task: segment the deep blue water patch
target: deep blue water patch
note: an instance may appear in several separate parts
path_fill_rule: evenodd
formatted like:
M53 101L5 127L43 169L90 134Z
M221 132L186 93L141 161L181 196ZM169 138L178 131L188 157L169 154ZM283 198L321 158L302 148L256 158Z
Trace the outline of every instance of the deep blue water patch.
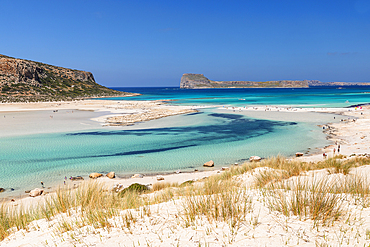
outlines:
M151 154L184 149L191 147L200 147L207 145L225 144L237 141L246 140L265 135L275 131L280 127L285 127L298 124L293 122L274 121L253 119L238 114L204 113L210 118L215 119L214 124L196 125L190 126L158 128L105 131L85 131L61 134L49 134L19 138L19 143L13 138L10 144L18 149L22 150L22 155L0 155L0 159L7 164L35 164L46 163L55 165L59 163L67 164L88 159L108 159L114 157L120 157ZM3 144L6 145L6 140L5 138Z

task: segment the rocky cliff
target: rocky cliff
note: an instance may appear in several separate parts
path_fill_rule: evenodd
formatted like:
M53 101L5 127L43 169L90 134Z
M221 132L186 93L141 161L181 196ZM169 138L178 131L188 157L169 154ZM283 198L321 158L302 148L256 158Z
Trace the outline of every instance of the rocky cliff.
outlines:
M310 81L306 80L300 81L285 80L275 81L257 82L253 81L212 81L207 78L202 74L195 74L187 73L182 76L180 83L180 88L225 88L232 87L232 88L236 87L240 88L253 87L287 87L291 88L296 87L308 87L310 82Z
M120 92L107 88L96 83L93 76L90 72L83 71L64 68L41 63L27 60L13 58L8 56L0 55L0 102L31 101L44 101L69 100L79 98L109 96L127 94L127 93Z
M191 88L208 87L212 87L210 86L212 82L202 74L198 74L186 73L182 76L180 83L180 88Z

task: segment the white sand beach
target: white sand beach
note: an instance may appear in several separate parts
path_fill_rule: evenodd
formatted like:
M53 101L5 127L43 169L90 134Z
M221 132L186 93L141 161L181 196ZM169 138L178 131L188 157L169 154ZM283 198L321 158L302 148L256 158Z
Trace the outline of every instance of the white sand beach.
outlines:
M316 226L313 220L296 216L288 217L268 207L263 190L254 187L256 179L265 169L257 168L249 172L233 177L233 179L240 182L248 196L251 207L240 222L235 226L231 226L229 221L215 221L200 217L189 225L184 218L184 205L188 198L179 195L168 201L150 205L150 214L142 215L142 209L132 210L123 210L121 214L133 213L137 220L129 227L125 226L120 217L113 217L109 220L112 227L102 227L98 228L88 225L63 232L58 231L61 221L77 219L78 213L56 215L49 220L43 219L33 221L27 229L15 230L11 235L1 242L0 246L190 246L353 246L366 246L370 244L370 208L356 203L348 197L342 198L345 216L330 224ZM370 121L370 106L358 108L298 108L266 106L222 109L225 110L248 113L255 112L271 112L271 118L276 118L285 112L319 112L336 114L344 120L320 127L336 145L325 147L317 154L295 158L295 160L310 162L322 161L338 154L338 145L340 145L339 154L357 157L370 153L370 129L368 125ZM125 125L167 116L195 111L194 107L184 107L165 105L158 102L119 101L121 102L86 100L88 101L53 103L0 104L0 113L20 111L43 110L81 110L110 112L93 119L101 124L120 124ZM333 181L342 181L348 176L360 175L367 181L370 177L370 165L350 169L350 174L330 173L328 169L307 172L295 178L326 177ZM215 174L221 174L225 172L210 168L209 171L163 175L161 183L182 183L189 180L198 181ZM123 188L135 183L151 186L158 182L156 176L146 176L142 178L118 179L111 179L104 177L97 179L111 189L116 184L121 184ZM35 205L52 195L48 194L34 198L28 198L9 203L14 207ZM133 114L137 114L136 118L125 118ZM327 158L323 157L323 153L327 153ZM153 111L153 115L145 114ZM294 177L288 179L294 182Z

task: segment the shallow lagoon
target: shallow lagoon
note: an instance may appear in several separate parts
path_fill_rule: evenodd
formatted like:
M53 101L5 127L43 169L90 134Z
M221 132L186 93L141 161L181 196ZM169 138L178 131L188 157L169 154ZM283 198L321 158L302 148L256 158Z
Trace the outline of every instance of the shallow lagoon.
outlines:
M6 192L0 194L2 197L24 195L24 190L39 187L42 180L47 187L61 185L65 177L81 175L86 178L92 172L106 172L115 171L118 176L127 176L136 173L149 174L192 170L196 168L203 169L201 164L212 159L217 167L243 162L252 155L266 157L280 154L288 157L296 152L316 152L318 148L331 144L317 125L335 121L333 115L316 113L284 112L235 112L214 108L207 108L198 113L170 117L137 124L127 127L103 127L98 123L88 119L106 114L86 111L61 111L53 115L53 121L50 121L50 112L39 111L31 112L8 112L0 121L0 187L7 188ZM129 100L142 100L171 99L173 104L206 105L229 105L234 106L275 104L280 105L293 105L303 107L340 107L369 102L369 94L365 93L369 88L356 87L348 89L323 88L317 89L244 89L186 90L166 88L157 89L149 88L133 89L132 92L140 92L145 94Z
M317 125L330 121L334 118L328 114L311 113L310 122L304 121L307 113L290 113L288 121L283 121L256 119L242 114L216 109L204 109L198 113L171 117L137 124L130 127L103 127L97 128L92 124L90 129L86 129L86 125L80 125L81 130L76 130L75 119L65 120L64 132L11 136L1 138L0 171L2 175L1 186L8 190L1 196L15 196L24 194L24 190L40 186L40 181L44 182L46 186L54 186L62 184L65 177L81 175L86 178L91 172L99 172L106 173L114 170L118 176L125 176L135 173L151 174L155 173L172 172L179 169L183 171L192 170L196 168L202 170L202 163L212 159L218 167L232 164L236 162L241 163L252 155L266 157L279 154L289 156L298 151L307 152L329 144L321 130ZM72 127L71 131L66 131L67 122Z

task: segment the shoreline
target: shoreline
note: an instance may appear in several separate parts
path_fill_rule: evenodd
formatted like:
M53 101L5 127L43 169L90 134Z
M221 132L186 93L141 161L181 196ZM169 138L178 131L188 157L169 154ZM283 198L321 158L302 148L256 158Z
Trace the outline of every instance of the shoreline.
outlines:
M104 126L110 118L114 117L118 114L125 114L129 115L136 114L145 114L148 109L154 109L159 108L163 111L169 110L168 116L175 115L172 109L178 109L177 114L184 114L189 112L182 113L183 109L193 112L196 111L193 106L171 106L166 104L161 101L125 101L95 100L82 100L84 101L72 102L25 103L19 103L14 106L6 104L9 107L5 108L0 103L0 113L5 112L19 111L67 109L86 110L98 112L110 112L107 114L91 120L98 122ZM219 108L219 109L235 111L266 111L289 112L316 112L340 114L344 116L357 117L350 114L359 114L364 111L357 111L347 108L299 108L272 106L250 106L248 107L235 107ZM169 180L176 182L176 179L180 181L184 174L190 174L191 177L204 172L208 173L209 171L199 171L195 172L187 171L182 171L181 175L173 172L151 173L144 176L145 179L138 180L144 183L148 180L152 183L155 179L157 175L165 176L165 183ZM326 152L330 155L334 145L328 145L313 153L297 158L307 162L323 160L322 152ZM326 134L328 139L334 142L341 138L340 135L332 136L332 133L340 132L342 128L341 126L349 122L342 122L338 123L327 123L326 126L330 126L331 130ZM105 180L101 178L99 180L107 182L111 184L116 183L124 183L128 186L136 181L131 179L128 174L127 176L111 180ZM340 143L342 146L341 154L349 155L353 153L353 149L348 149L348 145L344 139ZM132 124L139 122L153 120L145 117L139 118L131 123ZM48 193L52 193L56 191L57 186L52 186ZM210 172L217 173L221 167L216 167ZM29 195L25 194L21 196L21 201ZM13 196L7 196L6 199L11 200ZM167 116L160 116L154 119L162 118ZM125 123L118 126L124 126L129 124ZM370 109L370 107L362 107L367 110ZM292 156L286 158L296 158ZM59 186L63 186L61 181ZM84 177L89 176L86 173Z
M337 154L342 154L347 156L358 153L359 150L361 150L360 154L365 154L370 153L370 140L365 140L366 136L370 136L370 130L367 130L365 125L370 122L370 103L366 104L354 105L350 107L340 108L324 108L320 107L316 108L296 108L292 107L270 106L229 107L220 109L230 110L235 112L239 111L256 112L260 111L275 112L311 112L328 113L342 116L339 122L331 122L318 126L323 128L323 133L328 137L326 138L335 144L328 145L321 148L315 153L314 153L300 157L291 157L308 162L314 162L323 160L323 153L327 154L329 158ZM340 153L337 152L338 145L340 145ZM360 140L358 134L360 134Z
M144 237L146 242L151 241L156 246L169 243L185 244L191 242L198 245L203 238L206 243L213 243L217 246L224 246L223 241L229 238L225 234L230 230L224 226L231 224L229 222L216 222L216 227L213 223L202 220L200 225L189 226L179 225L182 209L187 196L184 200L181 196L165 202L160 202L134 209L122 209L119 217L108 218L113 224L111 228L99 227L92 227L88 224L82 227L72 222L78 222L79 217L77 210L70 215L62 213L53 216L49 219L42 218L31 222L28 229L15 230L1 242L5 246L13 246L20 243L27 244L37 244L42 243L67 246L76 239L98 246L105 246L107 241L113 246L121 246L122 242L134 240L141 245ZM236 229L234 242L237 246L248 243L257 244L263 243L282 246L286 242L281 236L295 237L300 231L304 232L304 242L294 239L294 243L298 243L310 246L317 246L317 241L338 242L333 236L346 224L338 220L335 225L314 227L311 219L302 220L295 216L285 216L279 212L271 211L263 202L266 198L257 190L249 186L253 185L256 174L272 168L259 167L251 171L232 178L244 185L253 210L249 212L251 219L245 219L245 223ZM357 111L335 111L337 115L347 120L334 123L326 123L323 130L330 140L341 140L342 149L341 154L350 153L358 148L369 146L369 140L360 137L364 135L362 128L370 134L367 127L370 122L370 106ZM125 188L134 183L139 183L153 188L155 183L162 183L165 189L148 194L148 198L159 196L176 191L177 188L165 188L171 184L175 183L180 184L187 181L199 181L210 176L224 172L217 167L208 168L204 167L204 171L161 174L157 173L141 178L134 178L120 177L111 179L106 176L94 179L108 191L117 188ZM56 194L57 187L53 190L41 196L33 197L26 195L21 199L5 202L9 209L17 212L45 204ZM331 174L325 169L313 170L297 175L309 179L315 174L320 177L326 175L331 178L343 179L344 174ZM321 154L309 154L302 157L285 157L291 159L313 162L324 159ZM67 186L59 185L66 194L75 189L85 187L79 185L82 181L68 181ZM134 216L138 221L133 221L128 225L120 226L122 219L126 222L124 216L128 216L132 211L142 216ZM360 173L365 175L369 174L370 165L353 169L352 174ZM370 215L370 211L366 209L359 211L357 207L351 206L351 213L360 213L365 219ZM63 224L68 224L69 228L64 232L57 232ZM161 228L165 229L172 228L172 233L162 232ZM332 109L322 109L323 113L333 113ZM264 106L250 111L265 111ZM321 149L330 151L332 147L330 145ZM148 209L149 215L143 215L143 210ZM367 232L365 229L360 233L367 237ZM295 181L295 177L291 177L286 181ZM366 229L370 227L370 223L366 220ZM359 139L367 143L355 143ZM320 234L322 230L326 231L324 237ZM157 176L163 178L158 182ZM295 111L290 108L284 111ZM351 227L350 232L356 233ZM203 185L207 182L195 184ZM326 235L333 238L326 239ZM210 198L208 193L205 198ZM358 227L363 227L362 222ZM309 110L302 110L303 113ZM186 235L186 238L179 238ZM161 239L166 239L165 243ZM172 234L176 236L171 238Z

